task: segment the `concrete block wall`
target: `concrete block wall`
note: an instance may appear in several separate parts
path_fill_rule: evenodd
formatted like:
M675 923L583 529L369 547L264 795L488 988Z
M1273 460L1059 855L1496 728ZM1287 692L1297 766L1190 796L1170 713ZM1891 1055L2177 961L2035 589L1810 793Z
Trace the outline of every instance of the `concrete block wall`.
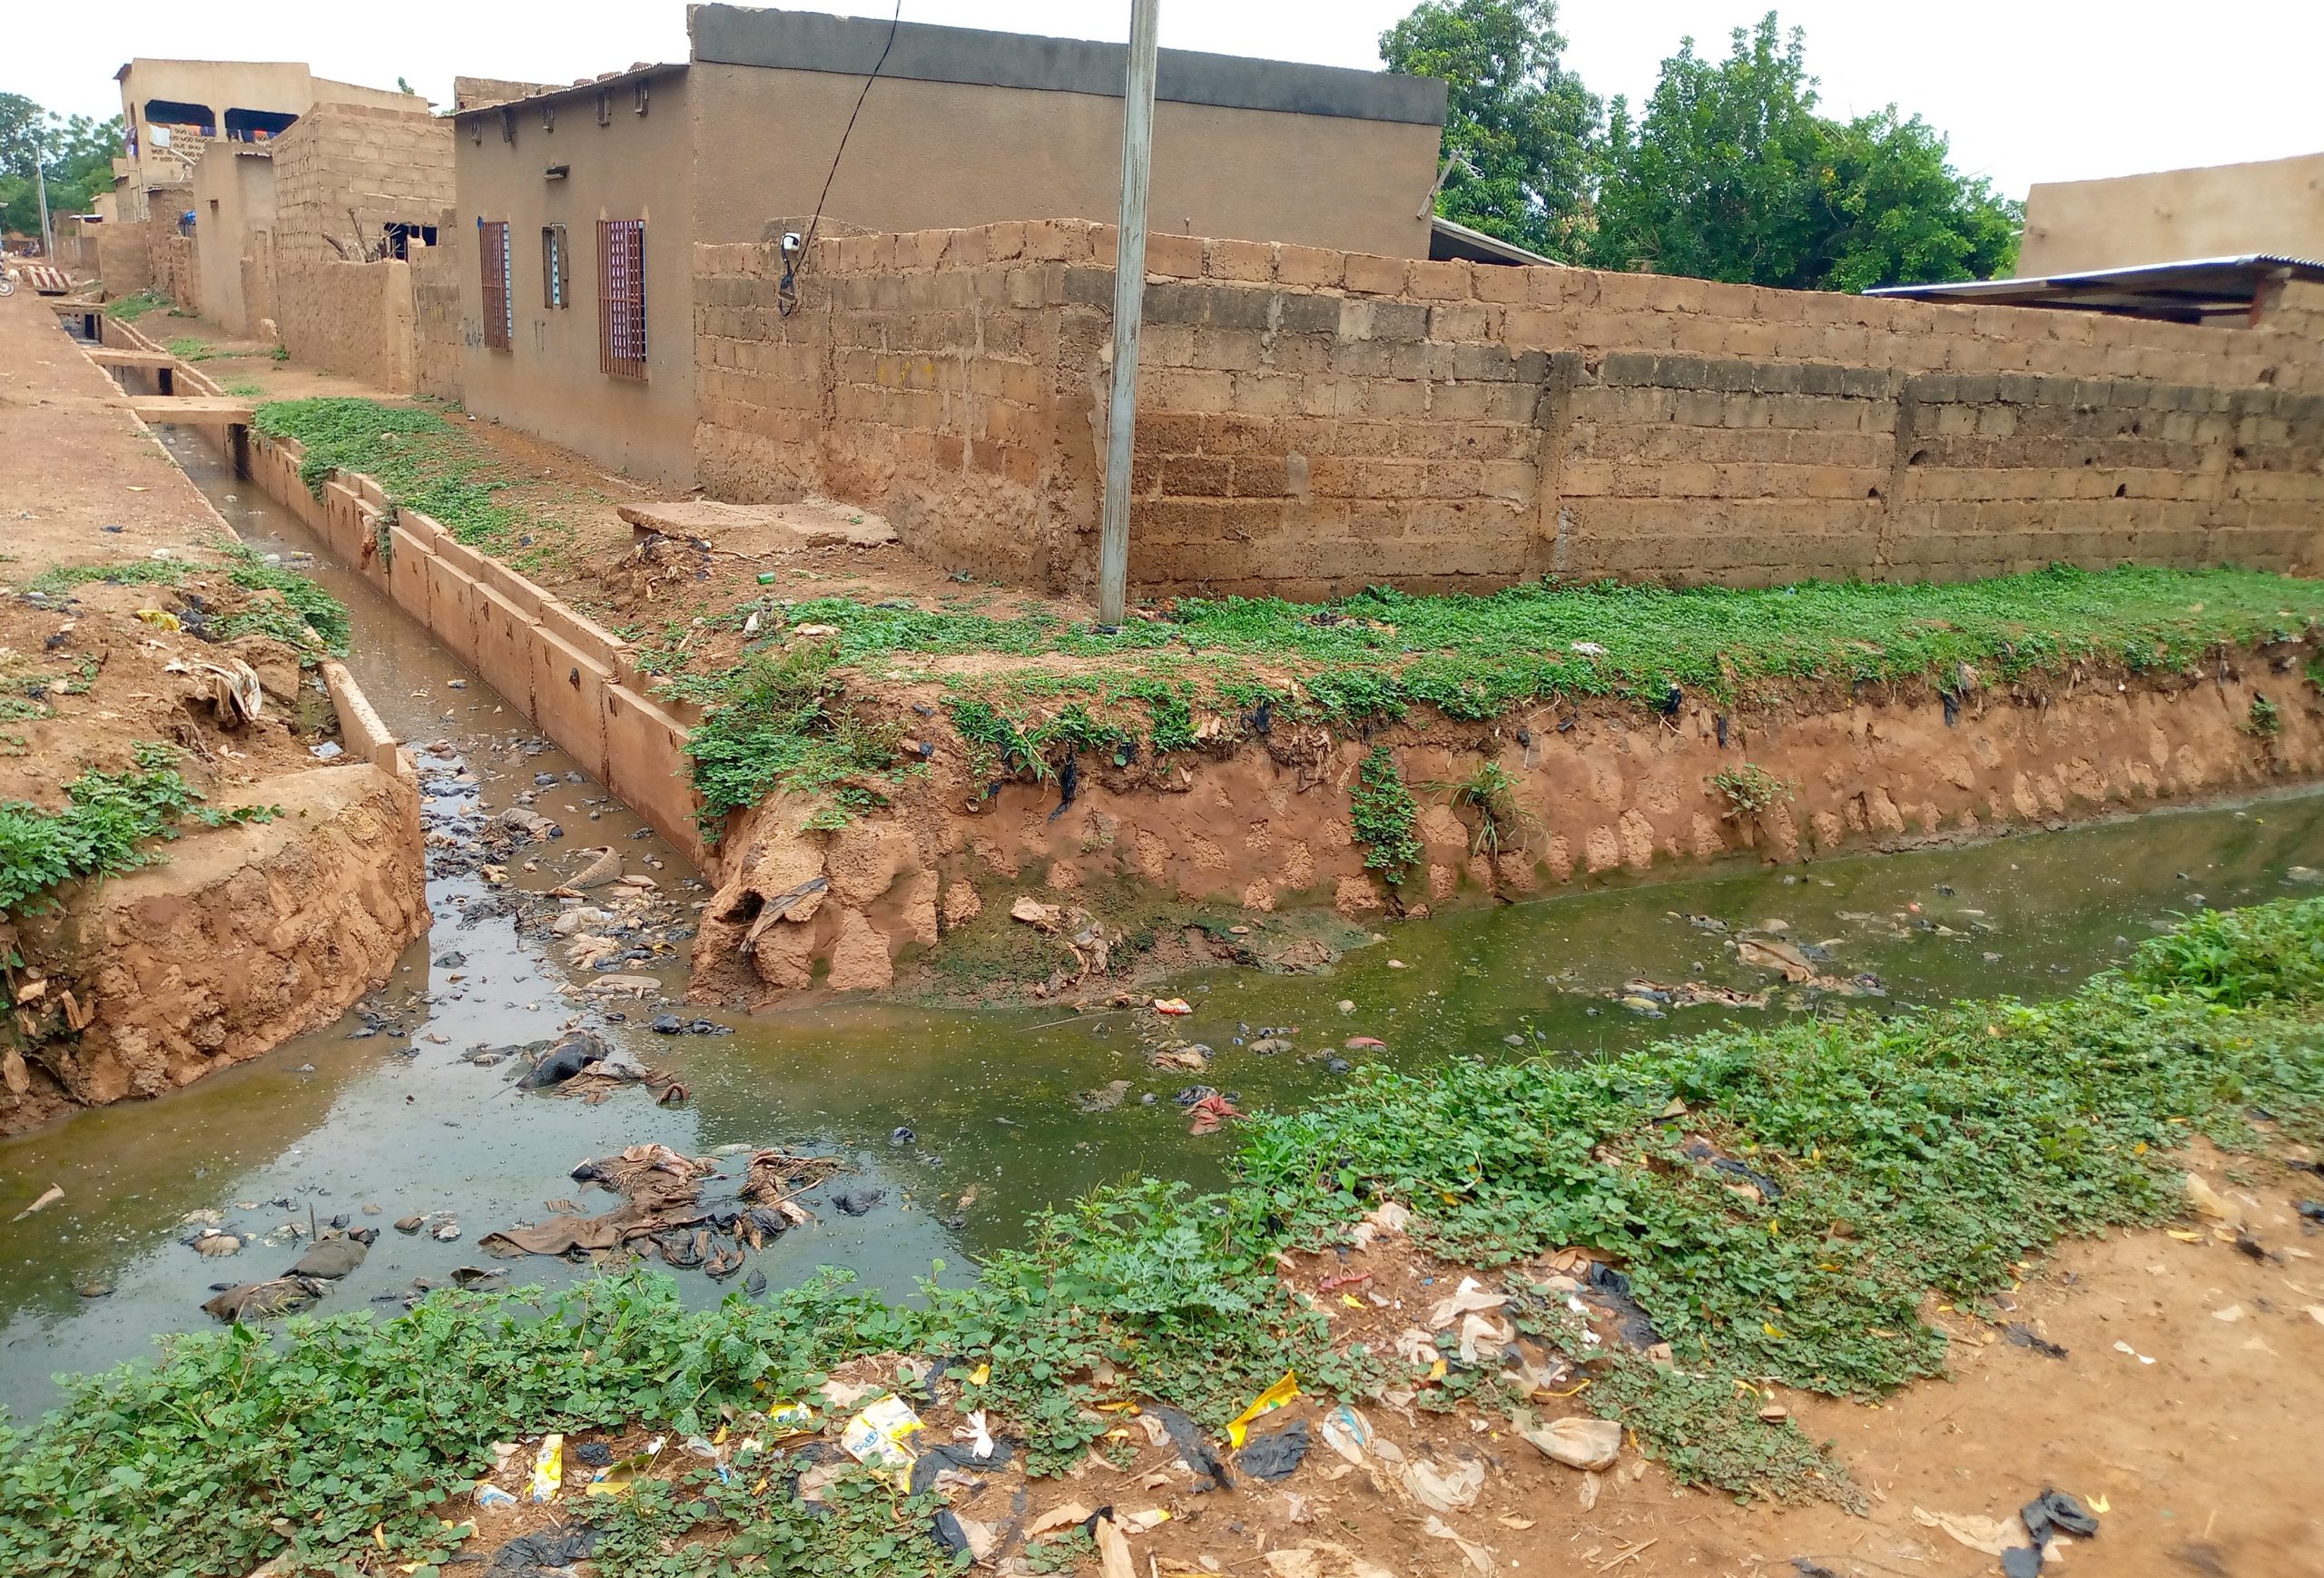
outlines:
M1486 588L1547 574L1761 585L1815 577L1953 578L2072 563L2212 563L2312 570L2324 555L2324 306L2290 287L2256 327L2201 328L2041 310L1955 307L1566 269L1508 269L1159 235L1149 251L1130 575L1140 589L1324 597L1382 580L1421 589ZM697 247L698 470L713 495L754 501L812 490L882 510L926 557L1059 591L1092 580L1112 284L1110 226L1052 222L820 242L801 274L798 310L776 311L780 261L764 244Z
M451 123L419 107L409 109L351 104L317 104L272 144L276 199L275 243L281 262L339 259L327 236L352 248L360 238L376 244L386 222L436 224L453 199Z
M344 561L358 567L409 615L436 635L553 741L700 866L712 864L696 817L701 804L692 786L685 724L648 695L651 681L636 673L627 646L517 572L457 541L440 524L419 511L391 509L372 478L341 475L325 483L320 498L299 478L304 449L294 441L251 433L246 456L249 475L268 495L290 508Z
M98 271L109 296L119 298L151 289L153 278L146 233L146 221L113 221L94 227Z
M412 253L410 262L414 322L414 371L416 390L420 393L457 403L463 398L461 313L462 251L448 213L439 228L439 245Z
M396 260L366 263L277 256L273 268L274 316L282 342L294 360L363 380L391 395L407 395L417 390L417 331L411 265Z

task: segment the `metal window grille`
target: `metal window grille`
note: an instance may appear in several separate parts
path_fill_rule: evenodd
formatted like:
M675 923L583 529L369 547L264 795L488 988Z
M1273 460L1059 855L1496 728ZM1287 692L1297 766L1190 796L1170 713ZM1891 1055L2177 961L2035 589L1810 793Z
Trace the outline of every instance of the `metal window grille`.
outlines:
M644 222L640 220L610 220L598 222L601 369L610 375L643 379L646 376L646 330L645 284Z
M545 308L560 309L567 307L569 300L570 269L566 226L558 224L543 227L542 233L543 304Z
M513 349L513 306L508 242L509 229L507 222L478 221L483 297L483 323L485 342L488 348L505 350Z

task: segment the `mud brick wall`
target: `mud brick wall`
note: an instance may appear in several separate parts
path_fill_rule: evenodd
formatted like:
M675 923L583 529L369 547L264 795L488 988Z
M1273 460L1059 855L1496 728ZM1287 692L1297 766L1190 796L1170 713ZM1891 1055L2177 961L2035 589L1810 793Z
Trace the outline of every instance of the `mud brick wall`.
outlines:
M281 261L335 259L341 255L325 238L335 238L352 251L359 237L376 248L386 223L437 224L453 199L452 123L419 109L320 103L272 143L276 196L275 246Z
M2324 564L2324 349L2315 293L2289 286L2249 327L2201 328L2041 310L1945 306L1638 275L1415 261L1288 246L1156 236L1148 258L1130 575L1140 589L1323 597L1384 581L1415 588L1486 588L1548 574L1750 585L1831 577L1957 578L2073 562L2238 563L2289 570ZM886 512L913 547L938 563L1062 591L1092 583L1109 334L1113 231L1075 221L822 241L800 274L797 310L779 312L780 261L765 244L697 248L698 474L715 497L763 501L813 490Z
M412 268L401 261L363 263L277 257L274 268L276 319L283 344L294 360L366 380L389 394L410 394L417 387L417 339Z
M95 237L98 272L110 297L122 297L149 289L153 282L144 222L101 222L89 232Z
M144 232L150 288L189 313L196 312L200 300L199 256L192 239L178 232L173 224L163 222L145 222L141 227Z
M419 393L455 402L462 399L462 340L460 324L461 253L454 228L447 222L439 227L439 245L412 252L410 261L414 318L414 367L416 388Z

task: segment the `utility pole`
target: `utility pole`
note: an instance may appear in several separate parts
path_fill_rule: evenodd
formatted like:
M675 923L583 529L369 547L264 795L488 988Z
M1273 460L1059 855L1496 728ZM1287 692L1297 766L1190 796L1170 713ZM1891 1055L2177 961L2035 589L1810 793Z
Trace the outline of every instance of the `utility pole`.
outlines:
M1157 78L1159 0L1133 0L1125 98L1125 115L1106 472L1102 498L1098 625L1108 631L1118 627L1125 617L1131 475L1136 413L1136 388L1145 275L1153 116Z
M32 124L34 153L36 199L40 215L44 261L54 264L55 258L53 231L45 192L44 177L44 147L41 138L37 112Z

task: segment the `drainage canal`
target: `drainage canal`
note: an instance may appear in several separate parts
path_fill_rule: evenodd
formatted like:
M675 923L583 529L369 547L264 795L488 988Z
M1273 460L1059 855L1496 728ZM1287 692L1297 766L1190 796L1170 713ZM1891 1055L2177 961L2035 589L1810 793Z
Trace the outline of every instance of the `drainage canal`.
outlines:
M2052 995L2116 959L2175 912L2281 897L2324 863L2324 793L2313 792L1951 850L1837 860L1786 872L1728 869L1690 880L1563 896L1399 927L1322 975L1203 972L1166 986L1196 1011L1166 1025L1147 1011L1075 1018L1056 1009L957 1011L849 1001L753 1021L686 1009L723 1033L657 1035L645 1027L660 1008L585 991L598 975L517 934L505 890L455 858L430 871L434 929L357 1014L164 1099L91 1110L0 1146L0 1177L13 1199L60 1186L63 1200L0 1230L0 1403L22 1418L53 1401L52 1372L87 1371L148 1353L153 1334L202 1325L211 1286L272 1277L298 1258L309 1220L381 1229L371 1253L319 1307L395 1313L417 1279L442 1285L466 1266L550 1284L589 1273L555 1259L494 1260L477 1242L494 1229L553 1215L561 1198L607 1209L568 1177L580 1160L652 1140L694 1154L779 1143L842 1157L854 1170L813 1199L817 1221L772 1241L731 1281L678 1273L694 1300L840 1264L887 1290L1015 1239L1027 1211L1136 1171L1215 1180L1234 1144L1232 1132L1194 1138L1175 1097L1197 1081L1234 1093L1246 1108L1295 1106L1330 1090L1341 1056L1418 1067L1455 1055L1512 1056L1536 1047L1608 1054L1682 1031L1795 1012L1777 977L1738 962L1729 942L1745 928L1809 949L1830 978L1877 981L1876 1009L1974 994ZM557 885L598 845L656 883L661 913L606 965L681 987L692 905L708 895L683 858L533 733L526 720L355 573L321 558L304 565L351 609L357 675L389 726L419 750L436 823L455 829L521 803L565 830L509 860L508 883L535 891ZM674 1107L630 1087L598 1104L513 1089L514 1060L478 1063L474 1053L549 1039L574 1021L594 1025L689 1090ZM316 542L189 433L165 441L238 531L264 552L316 554ZM1652 991L1693 981L1775 995L1765 1010L1664 1005ZM1150 1053L1175 1040L1214 1049L1200 1074L1152 1064ZM250 1241L232 1257L206 1258L183 1242L212 1225ZM833 1209L831 1194L884 1192L862 1217ZM1345 1050L1357 1036L1379 1037L1386 1050Z

